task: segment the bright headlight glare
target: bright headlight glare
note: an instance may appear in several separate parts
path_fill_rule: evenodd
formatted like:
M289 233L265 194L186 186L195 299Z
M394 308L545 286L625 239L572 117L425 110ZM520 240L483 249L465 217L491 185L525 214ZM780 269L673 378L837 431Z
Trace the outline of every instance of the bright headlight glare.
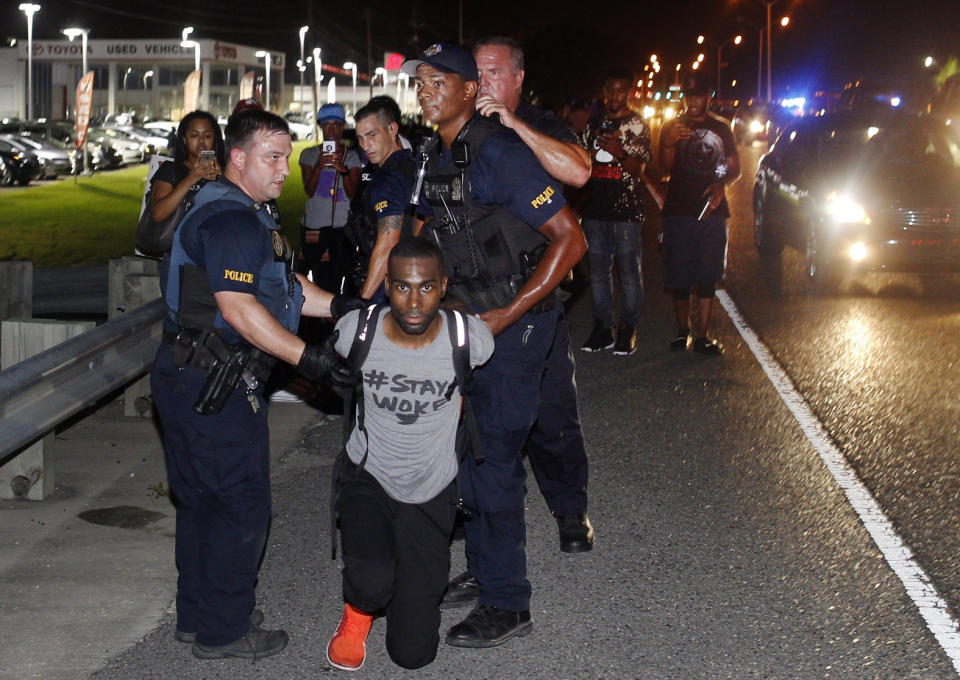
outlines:
M653 117L655 111L652 106L647 105L643 107L643 115L642 113L644 119L649 119Z
M755 134L762 132L765 128L764 124L757 120L752 120L749 126L750 131Z
M826 210L829 216L841 223L869 223L869 219L863 207L858 203L849 197L840 195L835 192L827 196Z
M673 119L676 114L675 110L671 107L667 107L664 111L664 118L667 120Z
M850 259L855 262L859 262L865 259L868 254L868 250L865 244L861 242L855 242L850 248L848 252Z

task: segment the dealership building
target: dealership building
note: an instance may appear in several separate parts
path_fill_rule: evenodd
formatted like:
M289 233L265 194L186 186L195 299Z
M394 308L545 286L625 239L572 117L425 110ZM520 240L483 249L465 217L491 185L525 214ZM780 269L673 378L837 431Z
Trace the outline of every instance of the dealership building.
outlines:
M95 73L92 117L97 118L129 112L155 119L179 120L183 113L185 79L195 68L197 56L192 46L182 46L180 40L122 40L92 39L87 42L87 69ZM253 73L253 95L263 102L269 89L272 110L283 110L285 54L281 52L271 52L254 47L213 40L196 40L201 75L198 108L227 116L240 98L241 81L247 73ZM82 40L69 41L65 38L57 41L34 40L32 44L32 109L34 118L73 118L75 106L75 90L82 73ZM27 41L19 41L16 47L0 49L0 117L26 118L26 79ZM271 63L268 87L265 69L266 56L257 56L258 52L269 56Z

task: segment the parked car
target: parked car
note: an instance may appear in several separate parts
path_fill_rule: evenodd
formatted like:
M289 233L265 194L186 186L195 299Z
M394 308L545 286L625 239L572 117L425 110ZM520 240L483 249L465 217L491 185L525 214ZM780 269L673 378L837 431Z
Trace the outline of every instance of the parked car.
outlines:
M41 162L43 171L39 179L53 178L71 173L71 160L70 153L65 149L52 144L25 136L9 134L0 135L0 139L25 152L34 154Z
M314 139L314 128L313 111L308 112L287 112L284 117L290 129L292 141L303 140L310 140Z
M957 129L929 116L917 117L888 109L882 116L847 113L804 119L787 127L759 163L753 195L755 243L762 255L777 254L788 244L805 254L807 276L816 288L832 289L845 273L872 270L933 272L960 272L960 136Z
M25 185L42 175L43 169L40 160L33 154L25 151L4 140L0 140L0 185L10 186L15 183Z
M122 160L122 164L138 163L145 162L152 152L147 149L145 144L134 139L122 131L112 128L90 127L87 138L102 144L106 142L116 150Z
M132 138L146 145L151 149L150 154L156 153L165 154L168 150L168 139L166 135L156 131L152 131L145 128L131 125L106 124L102 127L110 129L116 129L127 134Z

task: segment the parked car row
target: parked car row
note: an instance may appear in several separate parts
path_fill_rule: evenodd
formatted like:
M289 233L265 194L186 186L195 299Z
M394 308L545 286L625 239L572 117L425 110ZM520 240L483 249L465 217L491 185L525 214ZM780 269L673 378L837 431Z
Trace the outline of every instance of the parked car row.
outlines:
M15 183L26 184L35 179L51 179L61 175L79 172L84 164L75 148L75 124L70 120L47 120L31 121L5 120L0 123L0 184L8 185ZM109 124L89 127L85 151L86 160L92 170L114 169L127 164L146 162L154 153L167 153L168 141L166 134L131 125Z

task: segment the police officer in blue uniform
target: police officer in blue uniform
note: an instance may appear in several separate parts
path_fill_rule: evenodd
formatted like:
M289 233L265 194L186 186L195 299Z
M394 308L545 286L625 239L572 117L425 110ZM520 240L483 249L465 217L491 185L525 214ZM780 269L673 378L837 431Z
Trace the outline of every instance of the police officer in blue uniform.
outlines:
M348 384L355 378L328 347L309 346L294 334L301 314L324 317L353 306L291 273L289 251L264 203L277 197L289 172L290 136L286 122L272 113L250 110L231 117L226 130L228 160L223 177L206 185L175 235L167 293L163 338L151 374L151 387L163 429L169 486L176 506L176 560L179 572L177 595L177 639L192 644L193 655L202 659L231 657L260 658L281 652L289 641L285 631L261 629L262 612L254 609L254 589L271 511L267 419L267 402L263 397L263 384L276 357L293 365L310 378L331 377Z
M399 124L392 107L382 99L374 99L356 112L355 122L358 141L370 163L363 171L373 173L369 183L361 183L362 198L356 208L352 208L349 225L358 247L362 262L366 263L365 278L359 296L381 304L388 303L383 284L387 270L387 259L390 251L399 241L413 186L416 165L411 152L402 148L399 138Z
M492 647L531 630L529 607L531 587L526 577L524 499L525 472L520 452L538 416L542 378L558 358L549 351L558 334L567 333L554 290L586 250L586 242L573 213L563 200L562 187L547 174L517 135L476 112L478 73L472 54L456 44L438 43L404 65L403 71L416 76L418 98L426 120L437 125L436 147L427 166L424 193L434 216L422 229L441 246L446 262L449 292L486 322L495 336L495 351L489 363L475 373L471 393L485 459L466 455L459 471L464 505L470 516L464 524L468 568L479 584L478 603L468 616L447 632L446 643L464 647ZM573 421L579 433L575 386L571 380L563 389L568 398L559 402L554 426L561 429Z

